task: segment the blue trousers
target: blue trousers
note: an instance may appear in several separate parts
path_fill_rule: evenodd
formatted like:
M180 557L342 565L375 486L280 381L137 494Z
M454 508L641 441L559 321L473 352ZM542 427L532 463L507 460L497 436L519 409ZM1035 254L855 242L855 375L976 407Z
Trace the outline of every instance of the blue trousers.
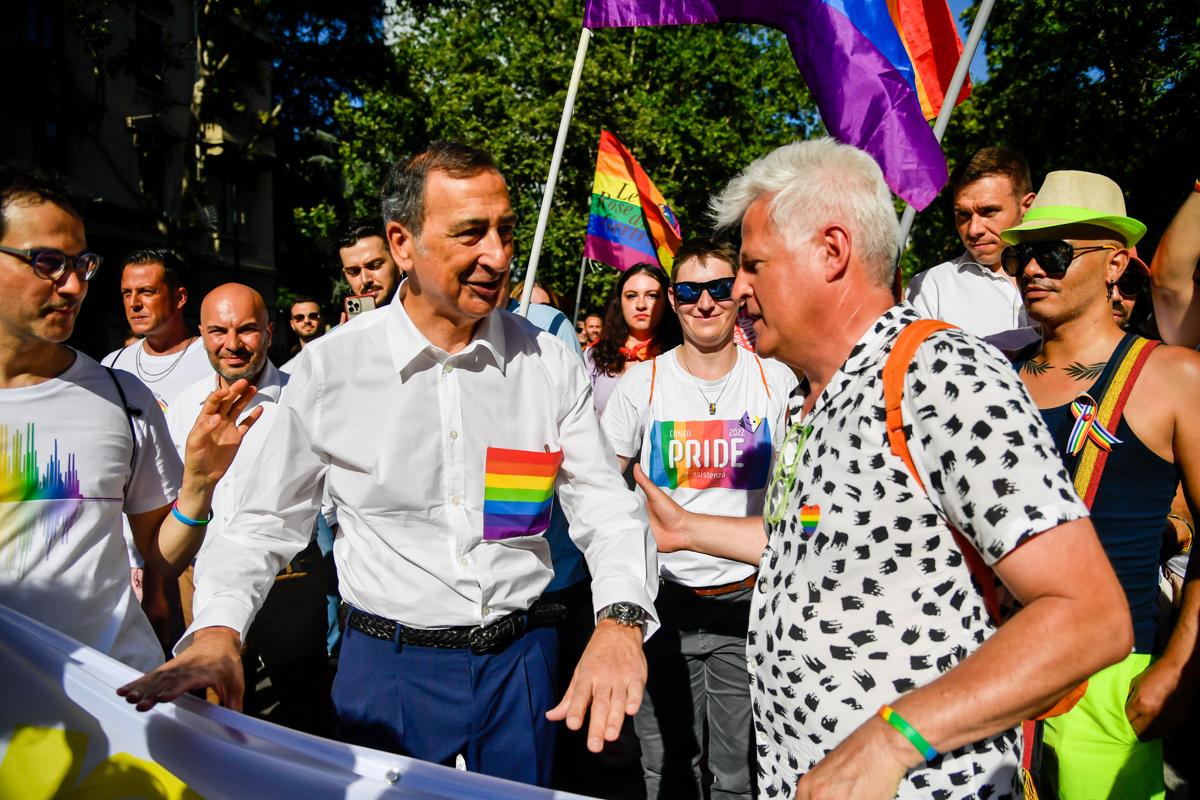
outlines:
M420 647L377 639L347 627L332 694L338 717L337 738L349 743L380 749L432 762L453 765L456 755L463 754L468 771L548 787L553 763L555 726L543 715L556 704L554 685L557 667L557 632L552 628L533 629L499 653L476 656L469 649L455 650Z

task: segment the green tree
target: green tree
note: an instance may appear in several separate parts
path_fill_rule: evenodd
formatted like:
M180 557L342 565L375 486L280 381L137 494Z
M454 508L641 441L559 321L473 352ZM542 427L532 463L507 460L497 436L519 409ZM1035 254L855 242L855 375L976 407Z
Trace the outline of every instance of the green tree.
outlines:
M1079 0L1013 0L995 5L985 38L990 76L955 113L944 144L951 165L982 146L1005 143L1028 156L1037 185L1049 170L1082 169L1109 175L1125 189L1128 212L1150 226L1141 253L1147 260L1165 226L1200 172L1200 125L1196 125L1196 109L1200 107L1200 5L1197 0L1147 0L1141 3L1090 3ZM946 210L945 194L918 219L906 265L926 268L962 250ZM977 6L967 10L965 19L973 19Z
M595 31L584 71L539 267L539 278L573 299L581 257L600 129L608 129L630 148L677 213L686 236L708 230L707 199L748 162L780 144L823 131L813 105L781 34L760 27L724 25ZM497 0L487 3L425 3L397 0L390 33L398 70L410 77L407 92L373 91L337 102L334 115L341 130L339 156L348 194L358 212L374 212L382 173L391 162L437 138L459 139L491 150L507 177L515 206L522 219L514 275L521 276L532 237L581 26L581 4L575 0L553 0L543 3ZM587 275L583 307L598 309L617 274L606 266Z

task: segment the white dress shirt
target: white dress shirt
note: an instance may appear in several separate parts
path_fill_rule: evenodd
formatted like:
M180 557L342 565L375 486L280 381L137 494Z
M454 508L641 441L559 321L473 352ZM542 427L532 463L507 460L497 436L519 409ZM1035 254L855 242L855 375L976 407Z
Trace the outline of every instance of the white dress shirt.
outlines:
M505 311L486 316L469 345L452 355L431 344L413 325L402 304L403 288L395 303L361 315L305 348L280 402L272 430L248 481L241 505L223 534L209 542L205 556L214 565L197 586L194 629L218 625L245 632L278 570L309 541L312 520L326 490L338 510L339 531L334 547L341 594L353 606L416 628L482 625L530 606L554 574L541 516L503 516L521 509L496 501L506 490L531 488L537 498L554 488L570 523L570 536L586 555L595 609L623 600L647 610L647 636L656 626L653 603L658 577L656 548L641 504L625 485L593 411L590 384L577 358L556 337ZM543 479L520 477L520 460L538 462Z
M257 391L239 417L239 422L260 405L264 408L261 416L246 435L230 467L215 488L212 500L213 519L207 527L202 555L210 542L223 533L231 520L258 456L267 438L282 390L289 378L268 361L256 385ZM186 440L207 398L219 385L215 373L182 388L167 411L167 421L170 435L182 461L184 456Z
M922 317L943 320L986 340L1001 350L1016 350L1040 338L1040 333L1024 307L1022 296L1012 280L1001 270L993 270L974 261L968 252L913 276L905 297Z

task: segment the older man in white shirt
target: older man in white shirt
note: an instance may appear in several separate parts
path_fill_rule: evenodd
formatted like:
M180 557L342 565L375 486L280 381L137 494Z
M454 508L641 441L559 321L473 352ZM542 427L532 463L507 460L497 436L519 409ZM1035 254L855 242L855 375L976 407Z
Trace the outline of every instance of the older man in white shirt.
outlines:
M142 709L198 686L215 685L228 705L240 704L238 644L275 572L307 542L310 522L325 489L338 508L340 528L335 550L343 596L351 607L334 690L340 738L447 764L462 754L469 770L545 785L550 777L554 719L578 730L590 708L588 747L595 752L618 737L623 717L639 707L647 669L641 644L656 624L653 601L657 585L656 551L640 504L626 489L592 410L589 382L578 359L555 337L494 306L506 285L516 219L503 178L487 153L453 143L435 143L429 150L395 166L383 193L389 248L408 278L390 306L361 316L310 346L292 377L238 513L224 535L209 544L221 572L205 575L196 598L196 618L176 659L126 688L128 697ZM556 609L537 602L553 573L545 532L555 490L570 522L570 534L587 558L598 624L564 698L552 710Z
M215 374L181 389L166 414L171 437L181 452L194 422L210 392L244 377L257 389L244 413L262 407L259 423L247 434L231 466L214 490L213 517L194 569L189 567L179 579L186 623L191 625L195 587L207 572L221 573L220 564L208 556L209 545L226 532L270 431L279 399L288 379L267 358L273 332L263 297L249 286L229 282L209 292L199 311L201 340ZM247 713L313 734L333 735L333 711L329 697L333 677L325 649L326 618L319 549L311 542L277 577L246 636L242 659L248 692L243 704Z

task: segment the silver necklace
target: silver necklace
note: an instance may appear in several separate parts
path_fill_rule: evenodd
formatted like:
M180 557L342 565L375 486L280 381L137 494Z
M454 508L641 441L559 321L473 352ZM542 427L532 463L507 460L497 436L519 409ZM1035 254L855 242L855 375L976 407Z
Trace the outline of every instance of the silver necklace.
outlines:
M717 412L717 405L725 390L734 370L733 368L730 369L721 385L715 400L710 399L701 386L699 381L683 359L681 349L678 355L680 363L683 367L685 372L691 377L697 389L704 399L708 406L708 412L710 416L715 416ZM734 366L736 368L736 358Z
M154 383L163 379L173 371L180 362L194 341L196 337L190 337L185 347L166 369L157 373L151 372L143 367L142 360L142 355L144 348L144 342L139 342L135 354L135 365L140 379L147 383Z

